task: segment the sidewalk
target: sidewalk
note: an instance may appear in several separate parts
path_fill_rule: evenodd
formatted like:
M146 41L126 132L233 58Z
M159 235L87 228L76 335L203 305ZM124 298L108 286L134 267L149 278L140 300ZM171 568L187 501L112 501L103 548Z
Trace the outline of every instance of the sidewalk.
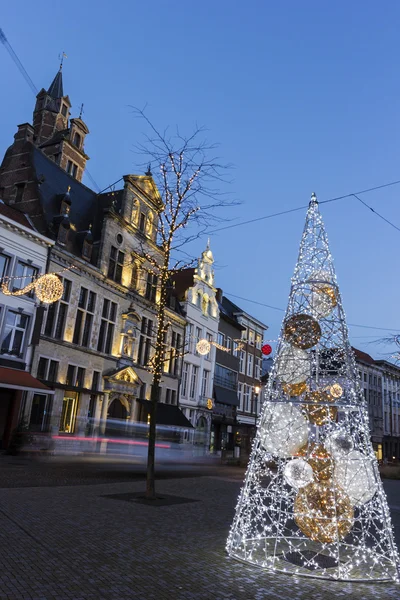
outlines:
M6 600L67 600L265 600L325 600L339 598L386 600L400 598L400 587L393 584L343 584L267 573L227 558L224 547L240 486L240 473L233 469L231 475L224 470L223 477L214 476L167 479L158 482L158 493L167 494L195 501L163 506L146 506L121 495L144 491L143 481L57 487L14 488L0 489L0 598ZM398 497L400 482L388 482L390 497ZM393 515L400 526L400 511Z

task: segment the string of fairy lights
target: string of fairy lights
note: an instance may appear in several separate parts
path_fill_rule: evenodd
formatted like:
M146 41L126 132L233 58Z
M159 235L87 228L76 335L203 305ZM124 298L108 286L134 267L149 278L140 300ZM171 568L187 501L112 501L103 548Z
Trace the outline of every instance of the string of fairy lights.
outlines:
M348 338L348 331L327 238L316 198L314 196L309 206L285 316L265 394L265 399L243 487L239 496L234 519L227 542L227 551L234 558L275 571L320 578L353 581L370 581L399 580L400 561L394 539L389 511L370 437L368 413L359 384L354 357Z
M3 294L9 296L21 296L26 295L33 291L39 301L45 304L51 304L61 299L64 291L64 286L62 281L59 276L64 272L69 271L75 268L74 266L69 266L56 273L48 273L35 278L21 288L13 285L16 281L25 281L27 278L32 279L32 275L16 276L7 276L3 278L0 288ZM14 286L10 290L10 284Z

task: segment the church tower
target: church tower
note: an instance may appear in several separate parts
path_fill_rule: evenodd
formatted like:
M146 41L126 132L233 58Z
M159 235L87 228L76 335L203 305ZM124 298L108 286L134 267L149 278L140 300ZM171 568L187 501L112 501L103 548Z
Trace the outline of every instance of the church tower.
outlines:
M34 142L44 153L70 175L79 181L82 181L86 163L89 158L84 151L85 136L90 132L82 119L82 109L78 118L70 118L71 103L68 96L63 94L62 63L48 90L42 89L38 94L33 116Z

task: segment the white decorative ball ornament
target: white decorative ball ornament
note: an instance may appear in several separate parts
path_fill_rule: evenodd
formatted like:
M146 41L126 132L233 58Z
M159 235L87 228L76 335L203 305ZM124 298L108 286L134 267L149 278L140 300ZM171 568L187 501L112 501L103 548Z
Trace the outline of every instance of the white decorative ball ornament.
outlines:
M317 292L313 291L309 297L310 307L312 316L318 320L329 316L335 307L335 304L331 296L325 293Z
M196 347L196 351L201 355L206 355L210 352L211 346L210 342L206 339L202 339L197 342Z
M307 280L311 285L311 289L319 290L323 286L330 285L332 282L332 278L331 274L327 271L323 270L319 270L314 272L313 272Z
M372 499L378 488L372 463L373 459L368 457L356 450L353 450L346 455L341 456L335 465L334 478L336 484L346 491L354 505L362 505Z
M295 384L304 382L310 374L310 364L309 355L306 351L288 344L281 346L281 350L277 358L277 376L283 383L290 384Z
M308 439L308 422L298 408L291 403L284 403L268 402L265 408L260 432L261 442L264 448L273 455L284 458L294 455L301 447L305 445Z
M346 432L341 430L337 430L329 434L325 440L324 444L328 452L337 460L346 455L353 450L354 446L353 440L351 436Z
M310 464L308 464L304 459L298 458L290 461L286 464L283 473L285 478L288 484L297 489L298 489L307 485L313 481L313 470Z

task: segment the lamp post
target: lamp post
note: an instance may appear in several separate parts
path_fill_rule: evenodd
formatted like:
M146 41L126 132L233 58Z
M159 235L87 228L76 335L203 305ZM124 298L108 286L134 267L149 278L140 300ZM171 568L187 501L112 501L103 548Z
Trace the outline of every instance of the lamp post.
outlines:
M260 391L260 387L259 386L255 386L254 388L253 397L254 420L254 428L255 426L254 437L255 437L257 426L257 416L258 400L258 396Z

